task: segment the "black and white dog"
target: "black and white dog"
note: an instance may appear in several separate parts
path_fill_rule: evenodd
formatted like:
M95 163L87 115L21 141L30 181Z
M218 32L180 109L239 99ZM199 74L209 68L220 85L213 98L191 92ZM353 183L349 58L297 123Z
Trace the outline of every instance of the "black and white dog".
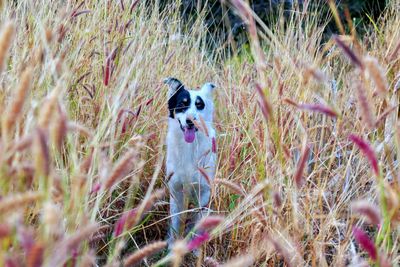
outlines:
M199 168L204 172L209 179L214 179L216 156L215 131L212 126L213 120L213 101L212 97L215 86L211 83L204 84L200 90L189 90L178 80L174 78L168 78L163 81L169 86L168 101L169 117L167 139L167 155L166 164L168 176L172 175L168 183L170 194L170 210L171 222L168 242L170 246L185 228L184 226L183 215L190 204L199 210L195 214L194 222L202 216L202 211L208 205L211 193L209 181L199 170ZM195 126L201 126L208 129L200 129Z

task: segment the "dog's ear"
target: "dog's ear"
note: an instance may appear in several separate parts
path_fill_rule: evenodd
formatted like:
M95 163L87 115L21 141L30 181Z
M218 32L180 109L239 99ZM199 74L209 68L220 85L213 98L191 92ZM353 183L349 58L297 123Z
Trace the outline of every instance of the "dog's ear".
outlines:
M169 88L168 97L169 97L173 96L176 92L184 88L183 84L178 79L171 77L167 77L169 78L164 79L164 83L169 86Z
M212 94L216 87L216 85L212 83L208 83L210 82L206 83L201 87L201 91L206 95L204 96L211 97L212 97Z

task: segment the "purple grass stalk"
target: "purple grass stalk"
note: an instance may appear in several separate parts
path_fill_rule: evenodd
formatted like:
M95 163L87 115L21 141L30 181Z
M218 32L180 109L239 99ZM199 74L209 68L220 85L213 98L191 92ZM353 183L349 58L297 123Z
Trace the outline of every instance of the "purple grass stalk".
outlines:
M319 104L302 104L298 105L298 108L310 111L322 113L330 117L336 118L338 116L337 112L332 109L332 108Z
M295 182L297 189L300 189L304 181L303 176L304 171L306 167L307 163L309 157L310 149L309 145L306 143L303 147L301 156L299 160L298 166L294 175L294 177L293 179Z
M137 214L137 208L135 208L123 214L120 218L116 223L114 229L114 236L116 237L120 236L123 232L128 220L133 220L136 218Z
M353 235L358 244L367 252L373 261L376 261L377 259L377 254L378 256L377 250L374 243L370 239L366 233L361 229L355 226L353 228Z
M137 207L123 214L120 218L115 225L114 230L114 236L117 237L122 234L123 230L125 229L129 229L136 225L139 221L142 215L150 210L153 205L155 201L161 198L165 195L165 190L163 189L159 189L155 191L154 192L150 197L146 199Z
M125 10L124 1L122 0L118 1L120 2L121 10L124 11Z
M271 106L266 97L260 84L256 83L255 87L260 99L259 104L263 115L266 121L269 121L271 118L272 120L272 110Z
M70 16L72 17L84 4L86 2L83 1L72 11Z
M208 232L204 232L198 235L190 241L187 244L187 249L190 251L197 249L202 245L209 240L210 240L210 236Z
M351 134L349 137L350 141L352 141L361 151L364 155L369 161L374 172L376 176L379 176L380 174L379 168L379 164L374 151L370 144L361 137L357 136L358 135Z
M133 11L139 2L141 0L134 0L130 6L129 11L130 9L130 15L131 13L132 15Z
M211 215L213 216L208 216L201 219L195 228L201 231L208 231L208 232L212 230L224 221L224 217L215 215Z
M86 14L91 12L91 10L80 10L82 11L78 11L71 15L72 18L75 18L79 16L79 15Z
M102 187L102 184L101 183L98 183L94 184L90 192L91 194L95 194L95 193L99 192Z
M364 69L364 65L359 57L353 52L351 48L342 41L339 36L335 35L333 38L336 43L343 51L345 55L349 58L353 65L361 69Z
M274 206L278 209L280 209L281 208L283 203L281 195L279 192L275 191L274 193L273 191L273 200Z
M204 168L200 167L198 167L198 169L199 171L206 180L209 186L210 185L211 187L212 183L211 179Z
M365 200L361 200L361 201L354 202L351 206L353 211L358 213L364 216L372 223L376 225L380 225L381 221L381 217L379 213L379 208Z
M103 82L105 86L108 86L110 80L111 72L111 65L112 61L110 56L107 56L107 57L104 64L103 71Z
M212 139L212 152L215 153L217 152L216 140L214 136Z

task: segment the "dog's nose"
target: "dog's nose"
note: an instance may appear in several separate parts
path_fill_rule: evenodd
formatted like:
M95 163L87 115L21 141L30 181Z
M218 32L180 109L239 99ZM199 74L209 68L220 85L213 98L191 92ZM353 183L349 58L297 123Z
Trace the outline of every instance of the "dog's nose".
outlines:
M194 125L193 121L188 119L187 118L186 122L188 126L189 127L193 127Z

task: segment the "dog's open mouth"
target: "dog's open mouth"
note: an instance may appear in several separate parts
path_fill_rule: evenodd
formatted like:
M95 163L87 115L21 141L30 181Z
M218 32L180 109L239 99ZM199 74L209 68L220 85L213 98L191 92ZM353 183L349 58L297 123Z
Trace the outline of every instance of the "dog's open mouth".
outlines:
M184 138L187 143L192 143L194 141L195 137L196 128L194 127L188 128L190 127L186 127L183 129L184 133Z
M193 143L195 138L195 134L198 130L194 125L192 121L188 120L186 121L188 126L183 127L179 120L181 129L183 132L185 141L188 143Z

